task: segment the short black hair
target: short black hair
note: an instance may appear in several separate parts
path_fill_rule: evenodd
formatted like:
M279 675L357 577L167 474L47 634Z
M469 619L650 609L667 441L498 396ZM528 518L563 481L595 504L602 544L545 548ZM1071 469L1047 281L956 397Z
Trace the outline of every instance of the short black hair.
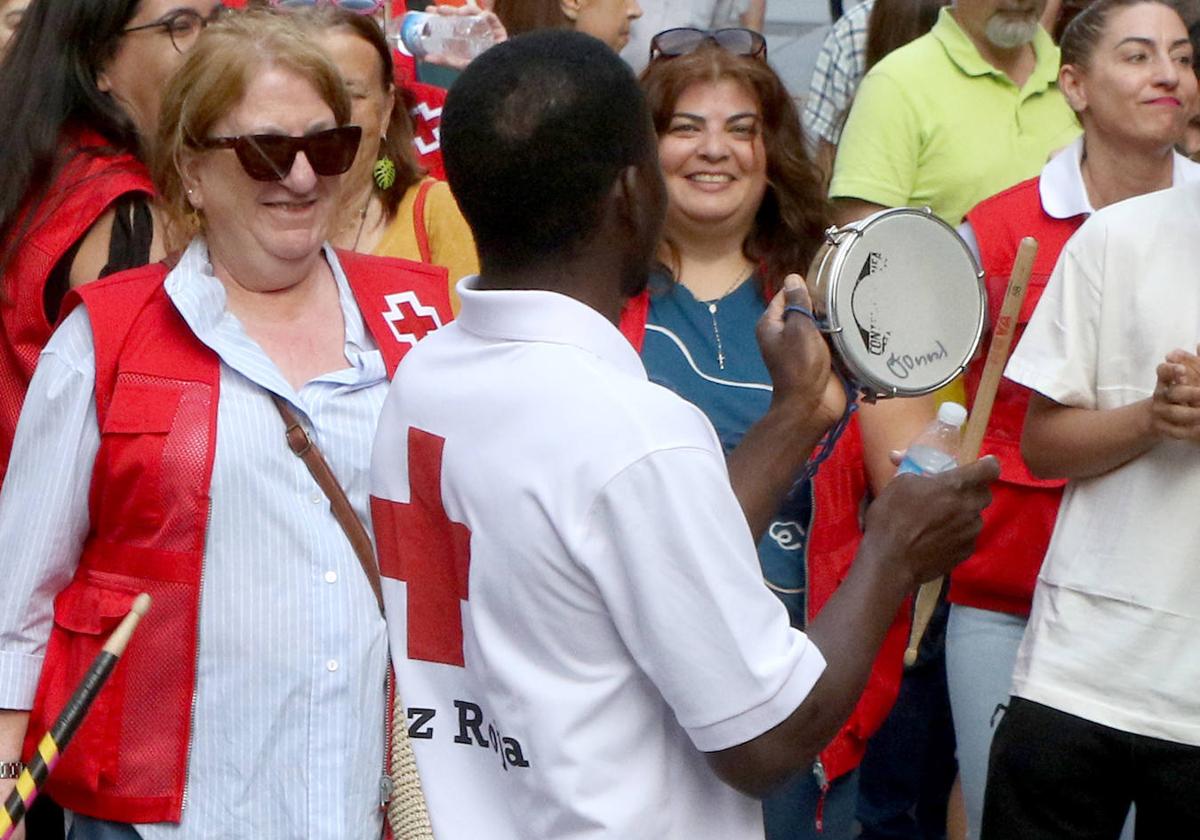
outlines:
M630 68L599 40L574 32L555 30L524 34L490 49L470 64L452 87L444 107L441 125L443 157L449 184L473 232L484 270L514 270L534 262L569 254L597 225L605 197L623 168L656 159L656 143L647 106Z

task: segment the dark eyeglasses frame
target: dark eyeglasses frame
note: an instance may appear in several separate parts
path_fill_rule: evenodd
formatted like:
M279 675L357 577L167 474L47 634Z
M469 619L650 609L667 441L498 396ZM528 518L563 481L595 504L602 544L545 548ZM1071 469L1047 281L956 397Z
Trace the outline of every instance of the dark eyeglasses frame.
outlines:
M223 5L218 4L210 15L206 17L191 9L177 9L150 23L128 28L122 30L122 35L157 28L164 29L170 37L173 48L180 54L186 53L186 48L181 48L176 39L175 24L181 20L193 21L201 32L208 25L219 19L226 9Z
M674 58L692 53L706 43L711 43L733 54L744 57L767 59L767 42L763 35L753 30L742 28L725 28L714 30L707 30L690 27L681 27L665 30L658 33L652 38L650 46L650 61ZM674 38L678 38L682 42L673 46L670 42Z
M265 134L210 138L192 143L197 148L203 150L233 149L246 175L255 180L266 182L283 180L289 175L295 163L296 155L302 152L317 175L332 176L344 174L353 163L362 135L361 126L347 125L318 132L300 137L274 134Z

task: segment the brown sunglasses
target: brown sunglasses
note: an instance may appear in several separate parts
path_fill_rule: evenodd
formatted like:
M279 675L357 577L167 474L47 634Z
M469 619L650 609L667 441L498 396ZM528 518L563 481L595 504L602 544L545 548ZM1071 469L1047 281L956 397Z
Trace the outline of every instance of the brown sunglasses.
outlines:
M233 149L243 169L250 178L260 181L276 181L286 178L293 166L297 154L303 152L315 173L323 177L344 174L353 163L361 138L362 130L360 126L350 125L322 131L300 137L272 134L264 134L211 138L195 142L196 147L203 150Z

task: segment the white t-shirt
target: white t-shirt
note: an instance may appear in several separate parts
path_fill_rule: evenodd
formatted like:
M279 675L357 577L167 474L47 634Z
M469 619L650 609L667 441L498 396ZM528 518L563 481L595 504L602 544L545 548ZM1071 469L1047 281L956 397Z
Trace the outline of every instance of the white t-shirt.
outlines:
M1034 596L1032 612L1014 673L1014 694L1108 726L1152 737L1200 746L1200 589L1200 445L1166 440L1141 456L1101 476L1069 482ZM1116 408L1152 396L1156 367L1173 348L1194 349L1200 338L1200 184L1192 184L1123 201L1095 213L1067 244L1031 321L1005 372L1008 377L1062 404L1096 410Z
M825 667L821 653L789 623L784 607L763 585L753 541L731 488L717 437L701 411L648 380L636 352L612 324L592 309L562 294L528 291L477 291L468 277L459 286L463 309L456 323L429 337L408 354L396 376L380 423L373 464L373 506L393 654L435 832L439 840L566 838L737 840L762 837L761 805L720 782L701 754L745 743L783 721L804 699Z

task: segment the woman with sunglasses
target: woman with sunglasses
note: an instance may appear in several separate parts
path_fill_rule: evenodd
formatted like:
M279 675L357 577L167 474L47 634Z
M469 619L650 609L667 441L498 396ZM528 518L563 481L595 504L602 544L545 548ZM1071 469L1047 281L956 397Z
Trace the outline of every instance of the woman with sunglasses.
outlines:
M652 60L642 76L659 139L659 157L670 198L658 272L652 277L648 296L630 302L622 327L640 348L649 376L698 405L712 420L728 456L734 489L740 487L738 447L755 439L757 423L773 423L772 380L754 334L758 319L786 274L806 270L831 219L817 171L806 155L797 109L781 81L765 61L765 43L759 34L738 28L709 32L680 28L658 34L652 43ZM800 482L784 499L741 500L750 522L759 521L759 554L765 580L787 606L794 625L803 629L815 616L845 576L858 545L857 514L838 503L840 474L829 460L812 483ZM853 829L856 788L853 774L867 739L890 709L898 683L904 628L893 628L854 714L811 768L763 803L768 839L773 840L850 838ZM813 533L814 504L830 528ZM797 479L807 452L779 453L796 460Z
M494 11L510 36L543 29L572 29L597 38L618 52L629 42L631 23L643 14L638 0L495 0Z
M0 708L19 710L0 713L0 756L26 755L59 710L100 643L140 590L155 599L135 641L51 776L50 790L75 816L72 832L78 840L184 837L325 838L376 839L381 835L380 784L384 774L387 644L374 584L348 538L352 517L366 519L370 446L392 370L415 340L451 317L444 269L335 251L327 243L344 174L352 164L361 134L337 69L289 15L245 12L208 27L166 90L151 158L169 248L184 247L171 268L161 263L122 273L72 292L31 385L0 507L0 563ZM346 527L330 509L337 492L310 461L316 448L348 498Z
M446 267L451 283L480 270L472 236L446 183L424 176L413 154L411 123L404 98L394 85L392 54L383 33L373 18L330 4L306 14L306 23L315 28L314 40L326 50L340 70L351 96L353 121L363 128L364 136L353 165L346 176L339 225L332 239L335 245L355 251L404 258Z
M58 0L31 4L0 68L0 161L0 317L0 484L3 479L23 396L40 351L50 334L67 289L162 256L161 238L150 202L153 190L140 156L141 141L155 130L162 88L204 26L220 8L217 0Z

